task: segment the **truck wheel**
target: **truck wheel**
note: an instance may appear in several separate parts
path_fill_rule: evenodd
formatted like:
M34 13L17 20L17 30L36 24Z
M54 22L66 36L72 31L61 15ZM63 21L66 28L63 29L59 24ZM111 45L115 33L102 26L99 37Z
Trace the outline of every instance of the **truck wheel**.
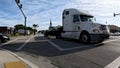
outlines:
M90 42L90 37L88 33L82 33L81 38L82 43L87 44L91 43Z
M61 35L59 33L56 37L56 39L61 39Z
M48 37L48 33L47 35L45 32L44 37Z
M2 43L2 39L0 37L0 43Z

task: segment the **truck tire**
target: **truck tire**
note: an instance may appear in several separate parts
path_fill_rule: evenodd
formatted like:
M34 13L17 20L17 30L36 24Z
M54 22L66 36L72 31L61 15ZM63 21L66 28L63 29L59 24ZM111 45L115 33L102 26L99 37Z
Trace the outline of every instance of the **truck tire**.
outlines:
M59 32L56 36L56 39L61 39L61 34Z
M2 43L2 39L0 37L0 43Z
M44 33L44 37L48 37L48 33Z
M90 44L90 35L89 34L85 32L86 33L82 33L80 38L82 43L85 44Z

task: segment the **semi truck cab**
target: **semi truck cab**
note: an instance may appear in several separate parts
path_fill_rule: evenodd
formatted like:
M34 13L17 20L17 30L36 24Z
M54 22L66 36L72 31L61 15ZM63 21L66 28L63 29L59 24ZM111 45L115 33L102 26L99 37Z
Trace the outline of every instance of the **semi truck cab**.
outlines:
M102 42L104 39L109 38L109 30L107 25L96 23L96 20L94 16L87 11L83 11L76 9L70 8L72 9L66 9L63 11L62 18L63 31L65 32L61 33L62 38L63 37L75 39L79 39L81 41L86 44L92 42Z

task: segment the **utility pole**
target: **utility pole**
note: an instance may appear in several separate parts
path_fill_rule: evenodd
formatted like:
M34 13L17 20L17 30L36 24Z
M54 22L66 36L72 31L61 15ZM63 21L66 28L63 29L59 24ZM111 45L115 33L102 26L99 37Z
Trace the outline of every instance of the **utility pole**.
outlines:
M21 5L20 0L15 0L16 3L22 14L24 18L24 27L25 25L24 32L24 37L26 34L26 20L27 18L24 13L22 9L22 3Z

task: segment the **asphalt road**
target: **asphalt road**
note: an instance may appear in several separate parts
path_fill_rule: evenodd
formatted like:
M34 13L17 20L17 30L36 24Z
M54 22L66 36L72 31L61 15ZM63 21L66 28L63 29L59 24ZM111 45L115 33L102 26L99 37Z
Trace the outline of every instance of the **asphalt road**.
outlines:
M103 68L107 66L114 61L120 56L120 36L113 36L109 39L103 42L104 43L96 44L86 45L82 44L75 40L63 39L56 39L52 37L50 38L46 38L41 35L42 34L37 34L39 35L33 36L21 37L17 39L15 38L11 39L15 41L13 41L8 43L3 46L0 46L3 48L11 51L15 53L25 59L30 61L39 67L44 66L44 68L50 68L51 65L51 68L56 68L54 67L63 68Z

